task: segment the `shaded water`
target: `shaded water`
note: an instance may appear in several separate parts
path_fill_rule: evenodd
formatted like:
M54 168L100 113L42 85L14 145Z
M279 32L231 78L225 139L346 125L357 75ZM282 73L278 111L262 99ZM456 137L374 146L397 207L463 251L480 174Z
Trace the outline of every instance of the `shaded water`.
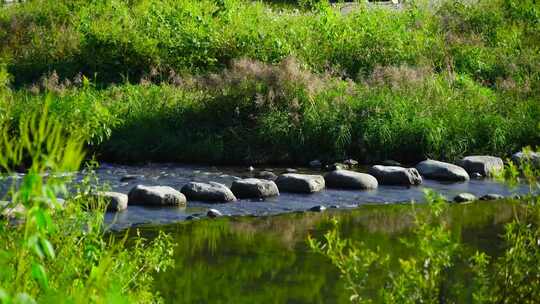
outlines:
M351 211L336 210L325 213L296 213L265 217L236 217L180 223L156 227L140 227L149 236L159 230L171 232L177 245L175 252L175 268L156 276L155 288L162 294L167 303L348 303L349 295L343 284L335 267L323 257L307 250L306 239L309 234L319 238L330 226L328 219L336 216L341 224L340 229L343 236L362 242L372 248L380 247L383 253L392 253L403 257L415 252L402 244L399 239L410 236L410 230L413 220L413 210L410 205L397 205L363 206ZM471 204L451 206L447 216L455 233L470 250L480 249L494 256L500 253L500 242L498 236L502 231L502 224L510 220L516 209L512 204L503 202L481 202ZM370 274L370 288L367 293L375 293L383 286L380 275ZM465 268L461 266L449 278L458 278L467 286L468 278ZM465 287L463 287L462 303L470 302Z

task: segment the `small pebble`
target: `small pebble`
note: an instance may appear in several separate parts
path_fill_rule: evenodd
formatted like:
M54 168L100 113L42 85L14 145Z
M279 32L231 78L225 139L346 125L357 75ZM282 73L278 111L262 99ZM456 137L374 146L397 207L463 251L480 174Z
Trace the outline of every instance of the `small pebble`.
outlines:
M454 202L462 203L465 202L473 201L477 199L475 195L468 193L460 193L462 194L458 194L455 198L454 196Z
M207 213L207 216L210 218L214 218L223 216L223 214L219 211L215 209L209 209Z
M309 211L316 212L324 212L326 209L326 207L321 205L316 205L318 206L315 206L309 209Z

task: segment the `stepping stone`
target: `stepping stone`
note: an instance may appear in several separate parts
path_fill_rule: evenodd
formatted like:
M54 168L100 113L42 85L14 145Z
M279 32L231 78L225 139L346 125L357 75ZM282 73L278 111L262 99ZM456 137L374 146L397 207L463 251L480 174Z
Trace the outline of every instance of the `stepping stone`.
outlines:
M481 155L475 156L468 156L464 158L460 161L460 165L471 175L475 174L479 174L484 177L490 176L496 172L504 169L504 164L502 159L498 157Z
M98 192L95 196L96 198L104 201L107 205L107 211L117 212L120 211L127 209L128 205L128 195L122 193L114 192Z
M281 192L306 193L311 193L318 192L324 189L325 185L325 181L323 177L319 175L298 174L292 173L280 175L276 181L278 188Z
M152 186L138 185L132 188L128 194L128 205L163 206L186 206L186 198L183 194L169 186Z
M472 201L477 200L477 198L475 195L468 193L460 193L462 194L458 194L455 198L454 196L454 202L456 202L460 203Z
M465 169L456 165L439 161L433 160L426 160L419 163L416 168L420 174L426 178L430 179L446 181L465 181L469 180L469 176Z
M235 196L230 189L226 186L220 183L214 182L205 183L199 182L190 182L184 186L180 191L186 196L188 200L202 201L209 202L229 202L237 200Z
M380 184L387 185L402 185L407 186L418 185L422 183L422 178L416 168L407 168L396 166L389 166L375 165L369 169L369 173L373 175L377 179Z
M376 189L378 185L377 179L371 175L347 170L336 170L326 174L324 178L326 184L329 188L352 189L363 190Z
M275 196L279 196L279 191L277 185L272 181L260 179L252 178L246 178L248 179L237 180L232 183L231 190L236 197L241 198L263 198Z

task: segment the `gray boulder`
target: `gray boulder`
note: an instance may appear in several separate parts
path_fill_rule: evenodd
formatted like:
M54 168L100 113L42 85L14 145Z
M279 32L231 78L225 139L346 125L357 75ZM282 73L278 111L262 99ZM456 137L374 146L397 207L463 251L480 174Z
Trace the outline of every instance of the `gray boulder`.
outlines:
M306 193L311 193L318 192L324 189L325 185L325 181L323 177L319 175L298 174L294 173L281 174L276 181L276 186L277 184L279 190L283 192Z
M232 183L231 190L237 198L263 198L275 196L279 196L279 191L277 185L272 181L260 179L252 178L246 178L248 179L237 180Z
M190 182L184 186L180 191L186 196L188 200L202 201L213 202L229 202L237 200L235 196L230 189L226 186L220 183L214 182L205 183L199 182Z
M114 212L126 210L128 206L128 197L126 194L115 192L98 192L95 196L96 198L104 201L107 205L107 211L112 211Z
M491 176L495 172L504 169L504 164L502 159L498 157L481 155L477 155L473 156L468 156L464 158L460 161L460 165L471 175L472 175L477 173L484 177Z
M396 166L389 166L375 165L369 169L369 173L373 175L377 179L380 184L389 185L403 185L407 186L414 185L418 185L422 183L422 178L419 173L415 168L407 168Z
M469 193L461 193L454 197L454 201L459 203L473 201L477 199L478 198L474 195Z
M324 178L327 187L332 188L357 189L361 190L374 189L378 188L378 183L376 178L371 175L347 170L336 170L326 174Z
M138 185L132 188L128 194L128 205L164 206L186 206L186 198L183 194L169 186L150 186Z
M512 155L512 161L518 165L519 165L526 161L531 163L530 164L536 168L540 168L540 152L534 152L530 151L532 152L518 152Z
M449 181L465 181L469 180L469 176L465 169L456 165L439 161L433 160L428 159L419 163L416 168L421 175L429 179Z

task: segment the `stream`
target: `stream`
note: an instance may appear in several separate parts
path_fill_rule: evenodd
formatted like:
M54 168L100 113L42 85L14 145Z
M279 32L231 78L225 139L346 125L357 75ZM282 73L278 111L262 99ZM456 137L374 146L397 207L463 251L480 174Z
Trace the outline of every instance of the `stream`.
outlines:
M431 189L451 199L457 194L465 192L471 193L479 197L489 193L507 196L527 193L529 188L524 185L511 187L506 184L490 179L472 179L468 182L456 183L441 182L425 179L422 185L414 187L380 185L378 189L367 191L326 189L318 193L310 194L302 194L282 193L277 197L264 200L241 200L230 203L211 203L188 201L187 207L165 207L157 208L138 206L129 206L127 210L119 213L107 213L106 220L114 230L147 224L159 225L183 221L190 215L204 215L209 208L218 209L223 215L234 216L263 216L294 212L305 211L314 206L321 205L331 208L350 209L367 204L388 204L412 201L423 202L425 189ZM131 188L138 184L151 185L165 185L180 190L183 185L191 181L213 181L222 183L228 186L237 178L256 177L259 170L271 171L278 175L285 172L286 168L260 168L250 171L246 168L232 167L216 167L194 166L171 164L157 164L141 166L131 166L108 164L104 163L96 172L101 183L109 185L112 190L124 193L128 193ZM320 171L306 168L297 168L300 173L325 174ZM127 176L131 180L121 181Z

